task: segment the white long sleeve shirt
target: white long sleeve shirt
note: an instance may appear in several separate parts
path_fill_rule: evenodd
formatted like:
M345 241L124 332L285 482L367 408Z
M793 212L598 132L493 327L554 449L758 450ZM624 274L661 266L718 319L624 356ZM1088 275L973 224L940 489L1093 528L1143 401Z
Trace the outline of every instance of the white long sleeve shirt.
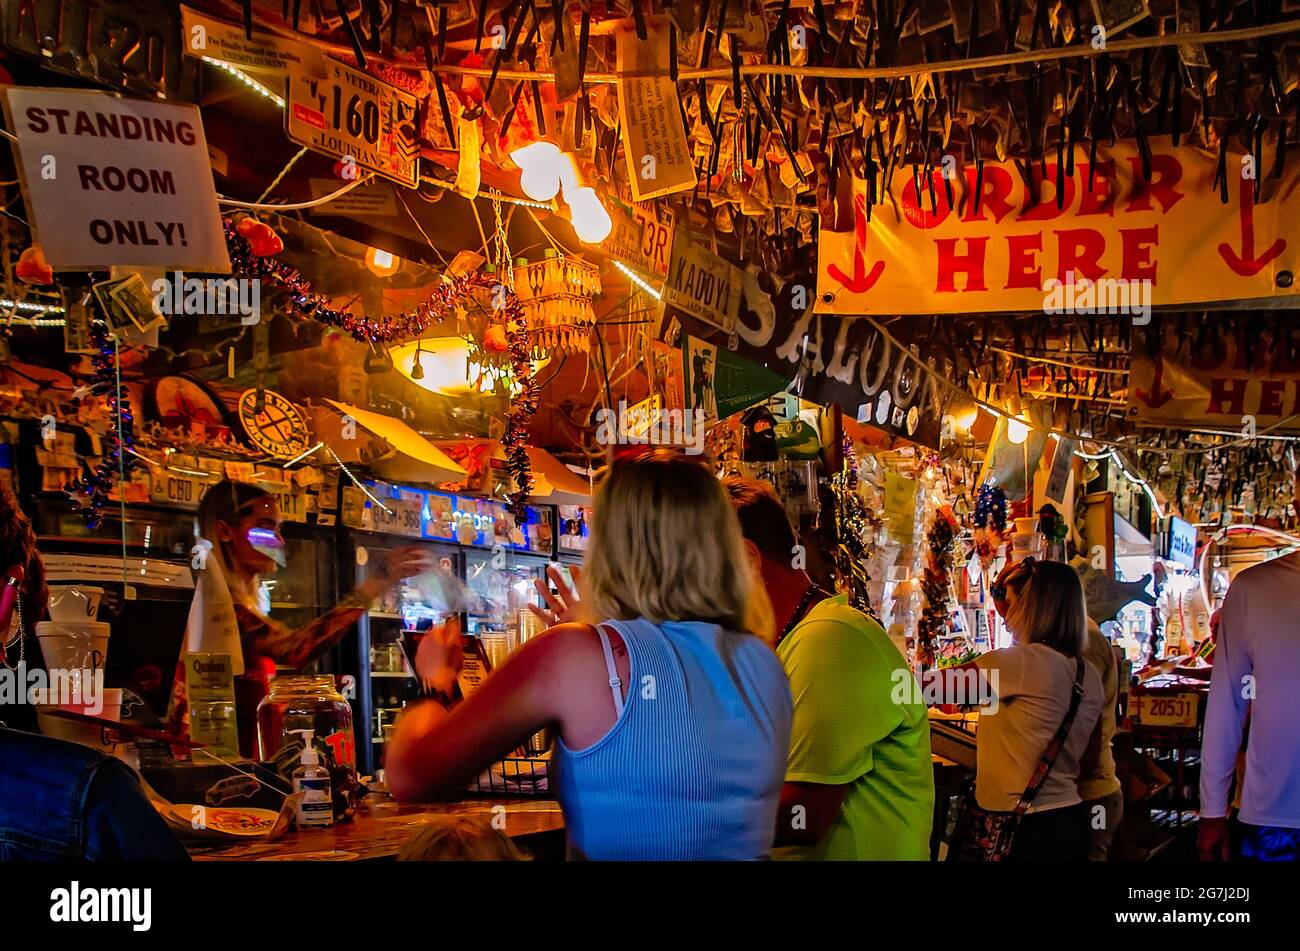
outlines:
M1203 738L1200 792L1202 817L1228 816L1230 786L1248 712L1250 725L1239 819L1252 825L1300 828L1300 675L1300 552L1250 567L1239 574L1230 587L1221 614Z

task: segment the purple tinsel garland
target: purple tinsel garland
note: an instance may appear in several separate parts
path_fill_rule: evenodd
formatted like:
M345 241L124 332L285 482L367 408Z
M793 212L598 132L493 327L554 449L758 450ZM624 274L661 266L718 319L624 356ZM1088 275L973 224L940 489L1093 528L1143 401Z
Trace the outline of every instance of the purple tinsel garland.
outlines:
M90 528L98 528L102 521L104 505L108 502L115 481L120 479L124 484L139 464L134 454L134 419L129 396L118 381L117 353L114 340L104 326L97 324L92 334L95 352L92 356L94 374L90 389L92 395L106 397L109 411L109 430L106 436L106 450L98 465L85 477L72 480L64 489L72 498L78 513L85 517Z

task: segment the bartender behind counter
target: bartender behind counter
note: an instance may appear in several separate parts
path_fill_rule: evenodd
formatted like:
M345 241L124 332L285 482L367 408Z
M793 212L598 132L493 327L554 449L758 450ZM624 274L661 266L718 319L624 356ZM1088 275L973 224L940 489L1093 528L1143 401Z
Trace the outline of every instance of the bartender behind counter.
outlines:
M203 555L210 582L227 588L242 649L242 673L235 676L235 698L241 755L257 756L256 711L279 664L300 669L336 644L378 597L404 579L429 569L428 556L415 546L393 550L372 577L366 579L334 608L305 626L292 631L267 617L259 603L260 577L284 564L284 542L280 533L281 513L274 497L252 484L224 480L208 488L201 502L197 518L201 546L212 545ZM182 653L173 687L170 718L174 727L189 732ZM184 650L214 650L193 627L193 615Z

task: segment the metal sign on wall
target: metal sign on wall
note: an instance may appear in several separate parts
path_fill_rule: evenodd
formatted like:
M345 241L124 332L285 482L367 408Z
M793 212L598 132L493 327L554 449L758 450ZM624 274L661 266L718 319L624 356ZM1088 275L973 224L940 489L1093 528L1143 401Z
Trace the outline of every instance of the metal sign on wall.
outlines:
M367 73L330 59L326 61L323 78L316 74L315 63L307 67L290 63L286 85L285 129L291 140L373 171L409 188L418 185L419 140L416 121L417 97Z
M730 334L735 328L741 297L742 272L733 264L694 241L682 230L678 230L673 242L670 265L663 292L664 303L675 307Z

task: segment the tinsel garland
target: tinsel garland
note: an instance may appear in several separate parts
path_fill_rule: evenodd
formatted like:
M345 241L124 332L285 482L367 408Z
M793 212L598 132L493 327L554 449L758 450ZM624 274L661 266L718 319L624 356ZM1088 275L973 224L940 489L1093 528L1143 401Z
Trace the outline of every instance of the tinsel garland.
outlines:
M916 634L917 641L916 656L918 662L928 667L935 665L937 641L947 628L949 592L949 566L957 527L943 510L935 513L932 526L927 534L928 551L927 562L921 584L924 603Z
M258 256L238 230L238 219L231 217L224 220L225 236L233 273L241 277L267 280L288 292L294 315L342 330L359 342L385 344L409 341L420 337L431 325L443 323L456 301L464 297L468 285L481 275L468 275L450 283L442 283L428 299L411 311L373 318L335 309L330 296L314 292L312 285L295 267L274 256ZM490 286L500 282L491 279L485 283Z
M988 571L994 556L1005 540L1007 523L1007 499L1003 490L990 482L986 482L978 491L973 514L973 534L976 552L984 569Z
M504 310L510 361L514 379L520 388L518 394L512 397L510 412L501 442L515 486L515 491L510 494L507 508L520 528L527 523L528 515L526 500L532 488L533 482L527 450L528 428L538 405L539 393L532 371L527 332L527 320L520 301L512 290L508 290ZM476 273L470 277L480 279L480 284L493 284L492 276Z
M95 351L92 356L93 380L89 387L91 395L106 397L109 415L109 430L106 436L105 452L99 463L88 476L72 480L64 489L72 498L77 512L85 517L89 527L96 530L102 522L104 505L109 501L114 482L120 480L124 483L139 464L132 451L134 447L134 419L129 397L124 387L119 384L117 356L115 342L104 325L96 324L91 334Z
M510 493L507 508L519 527L527 523L527 499L533 484L527 449L528 429L538 405L539 397L529 354L527 319L518 296L494 274L475 272L438 285L427 299L411 311L374 318L333 309L331 297L314 292L311 283L293 266L273 256L258 256L239 232L236 218L225 220L225 235L233 272L243 277L268 280L288 292L294 315L345 331L360 343L386 344L418 339L431 325L443 323L460 302L469 300L479 290L492 295L504 323L512 376L520 391L511 400L511 408L501 443L516 490Z

